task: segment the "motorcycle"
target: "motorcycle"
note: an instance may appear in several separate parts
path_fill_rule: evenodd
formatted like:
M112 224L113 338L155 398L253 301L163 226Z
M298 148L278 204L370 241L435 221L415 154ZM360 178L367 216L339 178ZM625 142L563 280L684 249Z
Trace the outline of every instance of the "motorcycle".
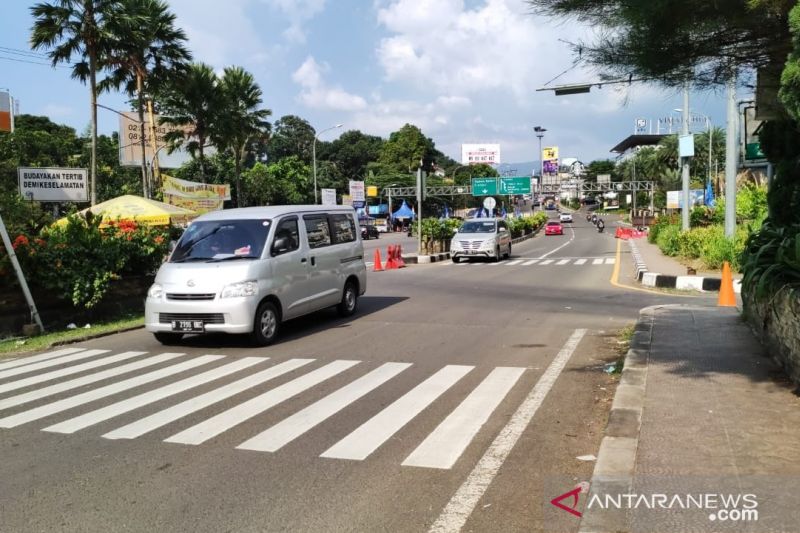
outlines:
M599 233L602 233L604 229L604 223L600 218L597 223L597 228Z

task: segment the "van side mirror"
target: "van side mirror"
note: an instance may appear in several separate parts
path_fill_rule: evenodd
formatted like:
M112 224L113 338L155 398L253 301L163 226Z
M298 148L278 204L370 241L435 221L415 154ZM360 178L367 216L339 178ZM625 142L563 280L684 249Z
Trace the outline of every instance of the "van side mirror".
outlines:
M288 251L289 247L288 239L284 237L280 237L275 239L272 245L271 252L273 256L279 255Z

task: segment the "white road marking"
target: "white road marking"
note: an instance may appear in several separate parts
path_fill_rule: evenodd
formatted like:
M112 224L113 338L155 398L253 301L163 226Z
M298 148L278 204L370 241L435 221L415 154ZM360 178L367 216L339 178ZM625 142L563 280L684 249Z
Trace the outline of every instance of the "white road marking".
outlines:
M331 394L239 445L236 449L270 452L274 452L373 390L401 372L410 367L411 363L390 363L384 364L353 382Z
M139 395L118 402L45 428L42 431L68 434L93 425L171 396L229 375L265 361L270 358L254 357L245 357L235 361L208 371Z
M505 397L524 372L525 368L497 367L486 377L442 423L407 457L401 465L445 469L450 469L455 463L491 414Z
M108 378L162 363L175 358L186 355L182 353L164 353L143 360L78 378L72 380L29 392L10 397L0 401L0 410L20 405L69 390L107 379Z
M129 351L85 363L54 371L25 378L1 385L0 386L0 393L4 393L55 379L82 372L88 370L117 363L127 359L146 354L148 352L136 351Z
M4 379L10 377L64 364L70 363L105 353L110 350L89 350L73 354L51 359L36 363L18 367L0 372L0 379Z
M482 497L518 440L530 422L586 332L586 329L577 329L570 337L534 387L501 432L495 439L466 480L456 492L428 532L434 533L457 532L461 530L478 502Z
M212 362L224 356L205 355L171 366L145 374L61 400L47 404L0 419L0 427L7 428L15 427L22 424L36 420L121 392Z
M556 265L565 265L569 263L570 261L570 259L563 259L556 262Z
M605 260L605 264L610 265L616 264L615 263L615 258L606 258Z
M65 348L29 357L21 357L13 360L0 363L0 370L21 366L54 358L86 350L83 348Z
M516 260L510 261L505 263L506 266L512 266L520 264L524 260L518 259L520 260Z
M198 445L290 398L356 365L360 361L338 360L324 366L219 414L166 439L165 442Z
M547 265L551 264L556 260L550 259L546 259L548 260L545 260L538 264L543 265Z
M587 259L585 258L580 258L582 259L577 259L574 263L574 265L582 265L587 262Z
M537 259L533 259L522 263L522 266L528 266L533 265L539 262L539 260Z
M599 259L594 259L592 263L594 265L602 265L603 263L603 259L601 258Z
M152 431L174 421L268 381L274 379L315 361L315 359L291 359L242 379L188 400L159 412L107 433L103 437L109 439L132 439Z
M387 407L326 451L322 453L320 457L357 460L362 460L367 457L448 389L475 367L460 365L448 365L443 368Z
M574 229L570 226L571 233L572 233L570 238L567 242L548 252L539 257L539 259L543 259L563 248L570 244L574 241L575 235Z

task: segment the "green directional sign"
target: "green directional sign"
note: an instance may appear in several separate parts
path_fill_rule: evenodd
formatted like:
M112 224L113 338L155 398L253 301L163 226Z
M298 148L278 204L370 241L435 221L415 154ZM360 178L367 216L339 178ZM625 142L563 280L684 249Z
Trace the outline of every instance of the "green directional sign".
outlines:
M482 178L472 178L472 196L484 196L495 195L498 193L497 178L493 177L486 177Z
M523 176L524 177L503 177L499 178L499 183L500 187L499 194L506 195L531 194L531 178Z

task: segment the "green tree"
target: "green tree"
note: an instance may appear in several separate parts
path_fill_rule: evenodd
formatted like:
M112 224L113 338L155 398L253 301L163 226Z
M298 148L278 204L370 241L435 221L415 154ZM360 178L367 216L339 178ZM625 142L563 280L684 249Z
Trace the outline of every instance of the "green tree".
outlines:
M121 12L121 2L114 0L53 0L52 3L37 3L30 9L35 21L31 30L30 43L33 49L46 49L54 67L62 62L72 64L72 77L85 83L88 78L91 100L91 152L90 175L91 202L93 206L96 202L97 101L97 75L102 61L114 36L109 32L108 23L110 19L124 16ZM78 61L73 63L73 59L77 57Z
M243 179L246 185L244 189L246 196L245 201L250 205L286 205L308 203L313 196L312 185L309 179L310 171L309 166L296 156L288 156L276 162L268 164L256 163L254 167L244 172Z
M456 168L451 175L454 185L471 185L472 179L479 177L496 177L500 175L495 168L487 164L477 164L473 165L463 165Z
M276 162L286 157L296 156L300 160L308 164L312 164L312 150L315 134L313 127L304 119L293 115L285 115L275 122L272 134L270 138L267 150L268 162Z
M390 134L389 140L383 145L378 162L386 168L392 169L398 172L414 173L422 164L423 171L430 171L436 154L434 143L430 138L425 137L419 128L410 124L406 124L399 130Z
M123 4L123 17L118 14L109 21L110 30L114 38L106 55L102 60L102 65L111 70L110 75L99 84L100 90L118 89L123 88L128 95L135 97L140 127L140 143L142 163L142 187L146 196L152 196L147 185L146 138L154 132L145 133L145 91L152 98L154 80L164 80L192 58L185 45L187 39L183 30L175 26L175 15L169 11L167 4L160 0L126 0Z
M205 150L212 135L218 129L223 97L218 78L210 66L202 63L191 63L185 71L178 75L172 84L163 90L161 98L161 123L173 126L179 129L167 133L165 137L171 151L183 146L195 157L199 159L200 178L205 184Z
M222 93L219 126L212 134L213 142L221 149L228 149L233 156L235 175L237 206L244 206L241 182L242 163L248 149L254 141L266 138L270 127L266 119L272 114L269 109L261 108L263 93L251 74L240 67L227 67L220 81L220 88Z
M616 171L616 163L611 160L593 160L585 167L585 178L590 181L596 181L599 174L611 174L613 182L618 180L615 179Z
M380 136L367 135L357 130L345 131L338 139L328 142L318 142L317 153L318 164L324 161L329 161L334 164L338 172L349 179L362 179L366 177L368 164L378 160L384 141Z

